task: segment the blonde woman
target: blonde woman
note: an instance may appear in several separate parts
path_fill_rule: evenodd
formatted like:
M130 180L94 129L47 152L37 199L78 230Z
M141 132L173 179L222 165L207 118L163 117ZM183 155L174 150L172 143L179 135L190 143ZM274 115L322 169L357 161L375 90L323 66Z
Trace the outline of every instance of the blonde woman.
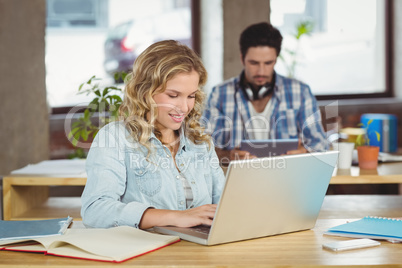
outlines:
M156 43L147 48L135 61L132 74L126 85L124 100L120 110L122 120L107 125L100 130L93 142L86 161L88 178L82 197L82 207L81 214L85 226L105 228L122 225L126 225L144 229L156 226L174 226L189 227L202 224L211 225L224 183L224 177L210 137L204 134L199 122L202 112L204 94L200 88L206 81L207 73L200 59L191 49L173 40L168 40Z

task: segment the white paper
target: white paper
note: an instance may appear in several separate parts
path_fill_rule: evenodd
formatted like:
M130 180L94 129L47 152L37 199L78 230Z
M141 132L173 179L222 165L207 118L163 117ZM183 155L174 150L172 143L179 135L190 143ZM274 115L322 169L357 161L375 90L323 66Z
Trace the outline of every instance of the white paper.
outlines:
M82 176L86 176L85 167L85 159L62 159L60 160L47 160L40 162L36 164L30 164L20 169L15 170L10 173L16 175L44 175L63 176L67 175Z
M379 152L378 160L382 162L393 162L402 161L402 155L395 155L387 153L381 152Z

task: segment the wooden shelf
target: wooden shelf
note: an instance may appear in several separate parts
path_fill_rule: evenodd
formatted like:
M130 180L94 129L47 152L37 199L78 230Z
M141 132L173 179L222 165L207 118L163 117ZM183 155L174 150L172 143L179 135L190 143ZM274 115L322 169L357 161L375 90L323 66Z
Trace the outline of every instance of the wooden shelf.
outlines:
M80 197L49 197L49 186L85 186L86 178L82 177L76 178L71 177L25 176L8 176L3 178L3 210L4 220L29 220L53 218L58 218L70 216L77 220L81 219L80 213L81 205Z
M49 197L49 186L85 186L86 181L86 177L67 177L59 176L55 177L43 176L7 176L3 178L3 208L4 220L25 220L54 218L70 216L77 220L81 220L80 213L81 205L79 197ZM357 167L353 167L348 170L336 170L329 184L398 184L402 185L402 162L392 163L380 164L376 170L361 170Z
M330 184L402 184L402 162L395 163L389 163L379 164L377 169L369 170L362 170L355 166L351 167L351 169L343 170L336 170L333 177L331 179Z
M81 203L80 197L49 197L45 202L37 206L33 207L18 215L14 215L8 220L29 220L48 219L65 217L70 216L76 221L80 221L82 220L80 215Z
M86 181L86 177L59 177L37 176L7 176L2 179L5 180L9 183L13 185L27 186L31 185L32 186L51 186L49 185L56 186L85 186Z

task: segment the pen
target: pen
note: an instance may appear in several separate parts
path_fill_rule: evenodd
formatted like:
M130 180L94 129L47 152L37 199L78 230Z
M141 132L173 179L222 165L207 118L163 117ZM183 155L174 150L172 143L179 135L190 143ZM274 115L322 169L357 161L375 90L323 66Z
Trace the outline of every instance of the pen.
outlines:
M72 217L68 216L66 220L65 221L61 221L60 223L61 227L59 231L59 234L64 234L66 231L68 227L71 223L73 219Z

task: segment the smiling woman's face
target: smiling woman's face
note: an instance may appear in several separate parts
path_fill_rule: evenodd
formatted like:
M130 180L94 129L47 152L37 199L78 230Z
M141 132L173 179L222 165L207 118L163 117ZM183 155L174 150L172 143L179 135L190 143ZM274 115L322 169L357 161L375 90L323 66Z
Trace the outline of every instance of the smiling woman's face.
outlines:
M190 113L194 106L195 102L195 95L198 90L199 80L199 74L194 70L189 73L179 73L167 82L165 91L154 95L153 98L158 108L158 115L156 119L156 128L162 133L162 137L167 138L180 128L186 116Z

